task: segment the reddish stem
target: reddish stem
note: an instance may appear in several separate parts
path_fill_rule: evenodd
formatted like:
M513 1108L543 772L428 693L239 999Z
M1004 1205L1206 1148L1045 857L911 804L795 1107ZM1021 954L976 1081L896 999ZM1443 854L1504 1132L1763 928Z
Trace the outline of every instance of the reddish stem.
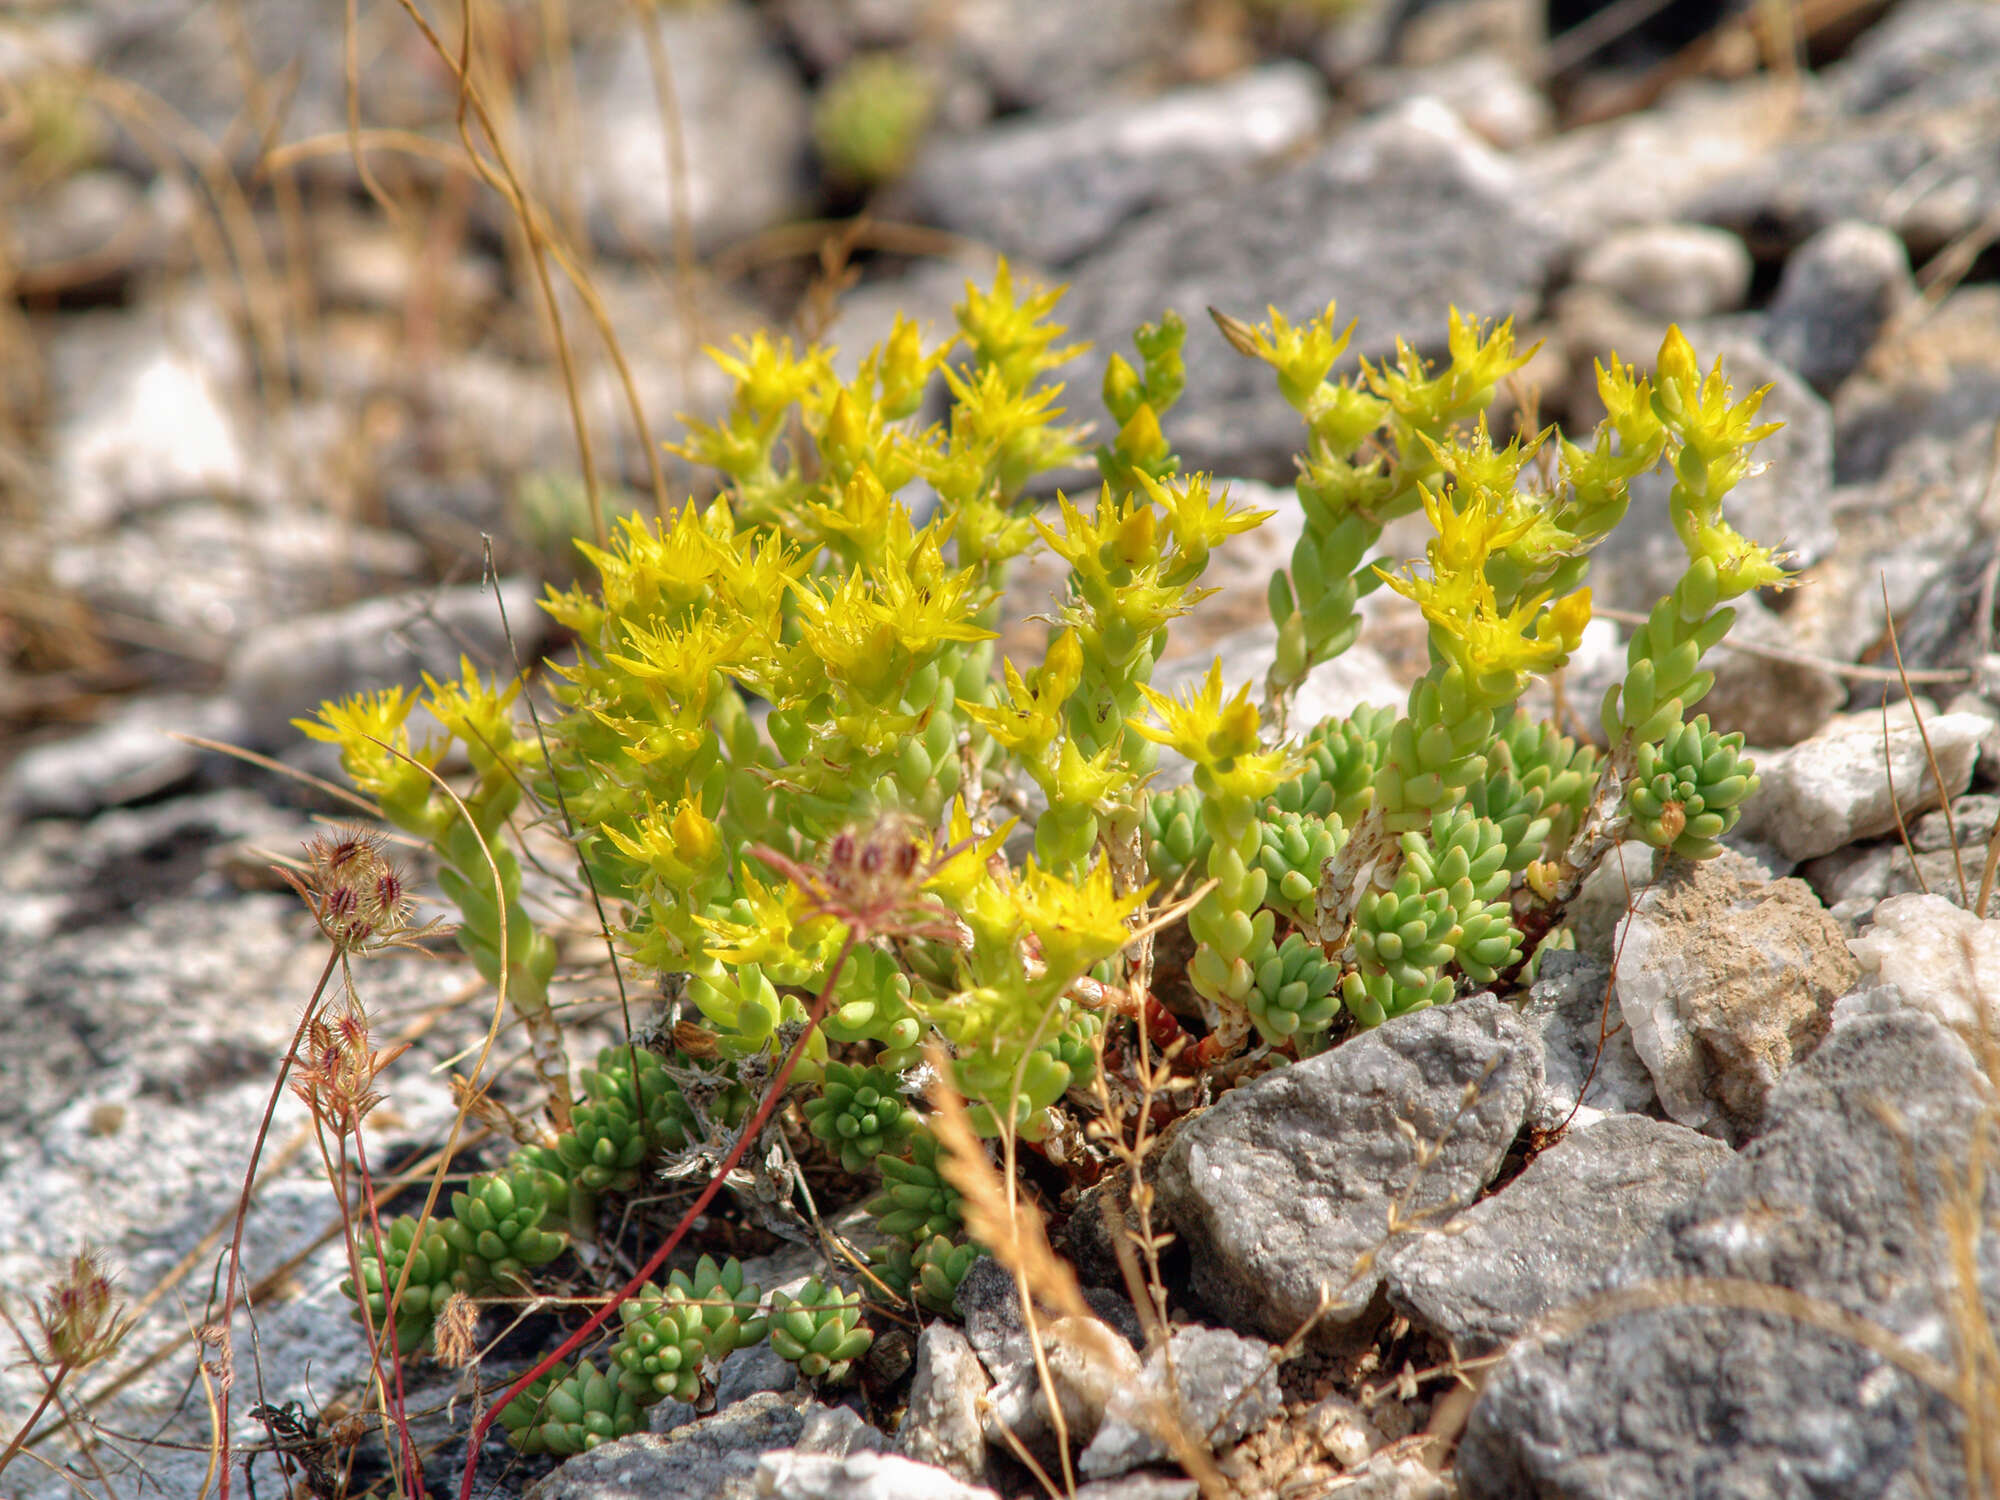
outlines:
M503 1409L532 1383L586 1341L627 1300L636 1294L655 1274L720 1191L753 1142L761 1135L804 1051L829 1006L836 980L858 939L851 927L808 1014L806 1027L789 1050L760 1105L715 1174L666 1239L634 1276L576 1331L505 1390L473 1425L458 1500L471 1500L478 1455L485 1436Z
M223 1304L219 1321L224 1359L223 1378L217 1382L219 1461L219 1500L229 1500L231 1490L230 1397L234 1377L233 1324L241 1262L242 1242L259 1163L273 1118L300 1043L318 1009L326 987L343 952L334 945L283 1058L257 1132L238 1203L227 1263Z
M425 1491L421 1460L407 1422L407 1403L401 1368L401 1356L396 1328L396 1309L391 1298L385 1296L385 1322L394 1380L392 1416L398 1429L411 1495L420 1497ZM379 1265L386 1271L388 1262L371 1175L366 1163L361 1124L357 1121L354 1132L356 1162L366 1211ZM366 1290L360 1279L357 1257L356 1272L357 1299L366 1317ZM371 1358L377 1355L372 1328L370 1332Z

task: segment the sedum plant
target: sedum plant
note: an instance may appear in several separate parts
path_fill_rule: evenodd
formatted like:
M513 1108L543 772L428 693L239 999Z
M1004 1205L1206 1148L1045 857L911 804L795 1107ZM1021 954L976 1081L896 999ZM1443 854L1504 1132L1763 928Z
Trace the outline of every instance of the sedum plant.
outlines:
M540 1132L433 1224L399 1221L360 1286L378 1322L392 1311L410 1349L448 1291L518 1285L595 1225L602 1196L632 1193L741 1126L778 1058L801 1042L789 1138L826 1167L877 1177L870 1288L943 1311L976 1251L921 1107L920 1071L943 1068L985 1135L1010 1134L1083 1179L1095 1168L1080 1122L1097 1072L1126 1067L1135 1026L1185 1073L1306 1056L1365 1026L1517 977L1561 931L1564 906L1604 849L1628 836L1690 859L1712 854L1757 783L1739 743L1694 715L1737 596L1787 581L1774 551L1733 531L1721 507L1769 427L1671 330L1650 376L1617 362L1598 370L1606 417L1591 433L1493 437L1486 417L1501 381L1525 361L1509 329L1452 315L1442 361L1408 348L1336 375L1348 337L1332 319L1218 322L1237 352L1267 363L1305 426L1296 491L1304 525L1266 594L1278 645L1262 684L1225 684L1219 663L1178 698L1153 685L1173 624L1200 606L1212 554L1265 521L1208 475L1184 473L1167 435L1184 376L1186 326L1169 313L1108 364L1096 495L1036 506L1031 487L1085 456L1050 377L1074 354L1053 319L1058 293L1020 287L1003 265L989 288L969 287L952 337L933 344L904 319L844 377L826 350L759 335L715 356L735 385L727 413L691 427L675 450L721 478L714 501L623 522L608 547L579 546L598 577L544 601L576 641L534 731L514 719L515 685L462 680L327 705L306 732L339 744L355 783L435 852L471 958L507 988L550 1094ZM643 1401L698 1392L707 1362L760 1335L818 1379L841 1380L870 1338L861 1299L815 1283L762 1314L737 1271L706 1264L686 1286L653 1287L627 1305L607 1372L585 1362L542 1378L502 1414L517 1446L566 1453L629 1429ZM618 956L676 997L664 1049L612 1047L572 1086L546 995L556 950L524 906L509 829L530 812L565 824L590 885L615 915ZM1589 743L1522 711L1530 681L1562 669L1590 617L1589 556L1626 514L1635 477L1665 464L1686 571L1636 634ZM1386 584L1422 611L1431 661L1403 702L1293 727L1299 684L1358 638L1363 597ZM1066 571L1040 659L995 661L1007 570L1039 547ZM1420 561L1380 555L1384 524L1421 512L1432 534ZM462 808L433 782L450 749L470 762ZM1128 953L1164 926L1186 934L1140 963ZM1160 785L1163 750L1190 770L1184 786ZM411 742L418 705L445 737Z

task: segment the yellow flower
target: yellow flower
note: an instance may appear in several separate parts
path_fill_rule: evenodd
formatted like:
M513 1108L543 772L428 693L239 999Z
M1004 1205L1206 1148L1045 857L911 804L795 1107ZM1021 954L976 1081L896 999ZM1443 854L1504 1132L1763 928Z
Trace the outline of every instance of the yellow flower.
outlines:
M1062 728L1062 708L1080 680L1082 655L1075 631L1064 630L1051 642L1043 667L1031 674L1034 686L1030 687L1010 658L1003 662L1005 703L987 706L960 698L960 713L983 726L995 742L1032 766L1054 741Z
M615 825L605 824L602 830L611 843L632 860L644 866L675 893L685 893L715 871L722 851L719 830L692 799L682 798L670 815L649 797L646 815L635 824L636 837L623 833Z
M1295 327L1273 306L1267 306L1270 327L1253 326L1225 315L1215 315L1219 329L1239 354L1264 360L1277 371L1280 393L1290 406L1302 410L1318 389L1350 341L1354 326L1353 321L1337 335L1333 329L1336 306L1331 300L1319 316Z
M679 724L688 725L704 721L716 673L729 673L741 664L753 633L747 624L706 613L682 625L663 624L655 628L637 622L627 625L623 651L607 651L605 661L621 668L644 687L650 700Z
M697 917L698 925L711 935L706 952L718 962L733 968L754 962L777 984L803 983L831 960L839 941L840 923L812 910L807 894L788 879L768 885L759 880L747 864L741 868L741 895L736 909L747 913L749 920L740 922L729 917Z
M1518 694L1520 674L1552 671L1575 649L1590 612L1588 590L1573 594L1543 614L1546 592L1501 608L1485 569L1495 552L1526 536L1535 518L1503 515L1487 495L1471 497L1461 510L1426 491L1422 499L1437 534L1428 548L1430 575L1379 573L1391 587L1417 603L1432 627L1432 640L1444 659L1456 663L1483 695L1504 702Z
M943 841L933 850L930 871L923 888L943 899L953 910L961 910L969 904L974 890L994 880L988 863L1000 853L1017 820L1012 820L982 836L976 836L963 797L954 798Z
M518 737L508 708L521 687L518 677L504 688L484 684L469 657L461 655L459 680L442 684L425 672L424 681L429 694L425 705L444 728L465 744L476 768L496 762L519 762L528 746Z
M1039 868L1030 856L1014 897L1025 924L1037 940L1050 978L1073 978L1123 948L1133 935L1127 922L1152 890L1152 884L1124 896L1116 895L1108 863L1100 862L1080 884Z
M1293 757L1286 751L1258 752L1258 709L1249 699L1249 685L1244 683L1226 704L1222 699L1221 660L1216 658L1202 684L1179 701L1140 683L1139 689L1161 722L1157 727L1137 717L1126 721L1140 736L1174 749L1198 765L1197 781L1205 774L1222 795L1249 800L1269 795L1293 768Z
M828 675L868 703L891 707L911 673L944 645L991 639L995 633L973 624L975 569L948 571L939 563L935 536L929 528L908 558L888 557L872 578L857 570L833 585L808 580L797 585L800 632L805 643L825 665Z
M419 802L428 799L429 779L392 753L398 750L433 768L443 750L427 741L412 752L405 723L416 702L401 685L373 693L358 694L338 702L322 703L315 719L294 719L293 724L312 739L339 746L344 767L360 790L386 800L416 790Z

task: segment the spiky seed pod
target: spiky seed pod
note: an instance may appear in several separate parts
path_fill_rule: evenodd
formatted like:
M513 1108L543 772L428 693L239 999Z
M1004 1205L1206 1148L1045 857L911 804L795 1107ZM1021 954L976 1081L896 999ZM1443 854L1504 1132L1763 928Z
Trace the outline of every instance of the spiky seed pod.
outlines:
M1439 971L1455 956L1451 941L1456 920L1446 891L1426 887L1418 871L1405 867L1390 890L1366 892L1357 906L1354 939L1359 965L1343 980L1343 997L1348 1008L1363 1025L1372 1026L1391 1016L1450 1000L1453 983Z
M1321 949L1294 932L1279 946L1271 947L1257 967L1256 987L1249 1002L1251 1016L1261 1035L1275 1046L1325 1030L1341 1007L1339 965L1326 959Z
M873 1332L861 1324L861 1300L859 1295L824 1286L817 1277L810 1279L794 1297L781 1293L774 1294L769 1333L771 1345L783 1358L797 1365L802 1376L831 1385L841 1384L851 1373L852 1361L867 1351L873 1341Z
M1267 813L1260 823L1262 843L1258 861L1269 881L1265 906L1275 909L1295 923L1303 921L1312 910L1324 862L1335 854L1346 833L1338 816L1321 817L1280 811Z
M510 1444L524 1454L546 1453L562 1457L574 1456L638 1430L643 1419L638 1401L605 1373L586 1362L574 1368L559 1364L532 1383L502 1409L499 1417Z
M1741 733L1722 735L1713 731L1705 714L1670 731L1658 748L1646 742L1638 745L1634 777L1627 791L1626 803L1634 832L1651 845L1689 859L1706 859L1719 851L1719 840L1737 821L1742 803L1758 788L1759 779L1744 753Z
M451 1218L440 1221L439 1228L459 1257L458 1279L463 1288L474 1290L494 1286L515 1290L527 1287L526 1271L553 1261L567 1246L567 1235L542 1226L567 1206L567 1183L559 1176L531 1162L519 1162L499 1173L473 1177L466 1191L453 1194Z
M387 1317L387 1298L409 1267L408 1280L398 1306L396 1328L398 1348L405 1357L417 1350L430 1334L436 1312L454 1290L459 1258L435 1219L418 1235L418 1220L405 1214L391 1223L383 1237L382 1254L378 1257L371 1242L364 1239L358 1261L371 1324L379 1332ZM344 1294L358 1303L356 1284L351 1277L340 1284ZM358 1304L355 1319L362 1318Z
M650 1282L618 1307L622 1327L612 1350L611 1363L618 1387L643 1408L668 1397L691 1403L700 1394L703 1362L710 1351L702 1308L675 1288L663 1289Z
M670 1275L669 1287L701 1311L704 1334L711 1356L718 1360L737 1349L756 1343L766 1335L768 1319L756 1310L762 1294L756 1284L747 1282L740 1262L734 1256L719 1265L707 1254L701 1255L692 1278L684 1270L676 1270Z
M939 1235L956 1236L964 1230L961 1196L944 1178L938 1164L939 1147L935 1137L926 1130L913 1137L907 1157L880 1156L875 1163L884 1180L884 1191L867 1201L865 1210L876 1219L881 1234L913 1242Z

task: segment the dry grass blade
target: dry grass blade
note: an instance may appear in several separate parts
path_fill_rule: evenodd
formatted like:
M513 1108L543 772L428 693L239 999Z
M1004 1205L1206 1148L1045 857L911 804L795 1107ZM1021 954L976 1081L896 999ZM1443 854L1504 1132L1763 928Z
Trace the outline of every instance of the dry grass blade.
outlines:
M989 1250L1000 1264L1033 1287L1040 1302L1063 1316L1093 1318L1073 1271L1050 1247L1041 1214L1031 1203L1012 1198L972 1128L962 1098L945 1080L951 1075L949 1061L935 1049L927 1057L935 1079L930 1098L935 1112L933 1128L940 1144L942 1174L964 1198L965 1224L969 1237Z
M1961 904L1971 909L1972 903L1952 812L1951 793L1936 757L1922 714L1910 689L1901 654L1893 613L1890 609L1885 574L1880 576L1888 638L1906 697L1925 752L1926 761L1933 783L1937 787L1945 815L1947 835L1953 857ZM1887 705L1885 701L1883 712L1885 771L1888 777L1893 812L1913 871L1917 870L1916 854L1911 843L1895 791L1888 744ZM1917 871L1919 887L1927 891L1921 872Z

